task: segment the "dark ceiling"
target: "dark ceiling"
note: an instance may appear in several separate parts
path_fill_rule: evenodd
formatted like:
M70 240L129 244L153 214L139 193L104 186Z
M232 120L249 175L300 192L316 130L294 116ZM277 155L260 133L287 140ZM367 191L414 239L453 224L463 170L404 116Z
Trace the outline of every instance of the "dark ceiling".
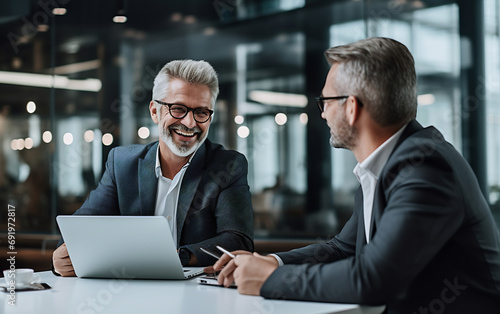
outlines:
M181 1L141 0L18 0L14 1L0 0L0 34L4 35L0 41L0 71L11 71L31 73L50 73L52 61L57 66L103 58L102 50L119 52L120 40L127 39L145 40L152 34L161 34L167 37L181 36L185 33L198 32L210 25L224 23L218 15L229 20L227 12L231 13L230 0L223 0L226 6L224 11L214 5L215 1L205 1L185 0ZM11 114L24 113L25 97L47 103L49 99L49 89L0 84L0 92L2 99L0 106L8 106ZM95 93L79 92L79 106L87 106L95 110ZM69 78L82 79L89 77L99 77L98 69L70 74ZM113 18L119 11L124 11L128 21L123 24L114 23ZM54 16L51 11L57 5L66 8L67 14L60 16ZM56 103L60 99L67 99L66 94L75 92L62 90L56 90ZM55 106L62 108L66 105L62 103ZM44 104L43 108L49 108L48 104Z
M279 75L299 72L297 58L302 58L299 51L291 50L297 46L290 35L300 31L306 26L312 32L324 33L320 22L333 19L337 22L359 19L363 12L363 2L371 3L374 8L378 2L383 3L388 1L346 1L308 0L306 8L280 13L278 0L141 0L0 0L0 56L0 71L10 71L32 73L50 73L51 65L59 66L99 59L107 62L106 67L118 62L121 43L125 40L140 42L144 54L147 54L148 65L155 68L168 60L186 57L209 60L224 78L224 72L234 76L234 53L237 44L247 42L265 42L269 50L262 50L262 58L255 62L265 63L261 68L272 69L279 66ZM9 106L11 114L25 113L26 98L46 102L42 108L49 108L48 102L51 98L49 89L0 84L1 106ZM66 99L77 99L77 107L80 112L95 111L95 103L99 101L97 93L59 90L55 92L56 108L75 108L66 103ZM100 77L106 87L115 84L111 97L117 97L119 75L115 72L108 76L102 74L102 67L67 75L71 78L80 79ZM112 20L116 13L123 8L128 20L123 24L116 24ZM62 4L68 10L64 16L51 16L55 4ZM309 36L307 46L315 45L314 38ZM323 49L323 38L319 37L318 49ZM260 76L272 76L269 72L255 72ZM244 2L243 11L235 5L240 2ZM217 32L218 36L205 36L209 32ZM102 56L111 51L113 56ZM273 51L281 51L279 56ZM248 23L244 18L253 20Z

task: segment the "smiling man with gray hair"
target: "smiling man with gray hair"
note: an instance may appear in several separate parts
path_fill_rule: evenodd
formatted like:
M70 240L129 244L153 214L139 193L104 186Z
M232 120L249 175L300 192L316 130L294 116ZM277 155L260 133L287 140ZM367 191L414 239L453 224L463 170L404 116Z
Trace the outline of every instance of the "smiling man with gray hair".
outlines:
M209 128L212 121L215 102L219 92L217 73L206 61L177 60L167 63L154 79L153 96L149 106L151 118L159 127L160 140L146 145L134 145L116 148L110 151L106 165L106 170L98 186L75 214L80 215L159 215L167 218L174 241L177 245L180 259L184 266L201 266L213 263L213 259L200 251L201 247L215 250L215 245L220 245L232 250L237 249L253 250L253 217L250 193L247 181L248 164L244 156L236 151L227 150L207 139ZM66 246L62 243L53 253L54 271L63 276L75 276Z

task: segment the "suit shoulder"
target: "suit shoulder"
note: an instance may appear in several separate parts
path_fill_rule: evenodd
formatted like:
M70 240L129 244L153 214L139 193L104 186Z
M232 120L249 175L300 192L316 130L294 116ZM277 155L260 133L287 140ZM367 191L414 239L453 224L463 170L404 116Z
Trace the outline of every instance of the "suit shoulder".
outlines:
M158 142L153 142L148 144L136 144L121 146L116 147L111 150L110 155L111 155L113 151L113 159L136 159L144 156L152 149L156 146Z
M207 140L207 154L209 158L210 159L214 159L220 162L221 161L235 160L236 159L246 160L245 156L241 153L235 150L226 149L222 145L215 143L211 142Z
M435 128L431 126L422 129L414 133L404 140L394 151L395 155L399 155L401 157L406 156L412 158L416 156L420 158L429 158L432 156L438 156L445 159L456 158L460 156L459 152L454 148L452 144L445 140L444 136Z

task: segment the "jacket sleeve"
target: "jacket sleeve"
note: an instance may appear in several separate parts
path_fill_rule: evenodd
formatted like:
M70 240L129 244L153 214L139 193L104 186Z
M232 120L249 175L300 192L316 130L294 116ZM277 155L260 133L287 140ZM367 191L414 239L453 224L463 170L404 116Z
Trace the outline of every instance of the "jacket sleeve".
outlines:
M406 165L413 165L411 155L406 155L407 159L401 157L400 162L395 164L390 180L385 177L380 178L391 183L380 192L386 198L387 204L377 226L377 231L369 243L361 248L355 256L332 262L328 259L321 263L308 263L297 265L285 265L277 268L263 285L261 295L267 298L272 298L365 304L383 304L394 298L405 289L426 266L458 229L464 216L461 194L457 187L452 169L441 158L434 156L426 156L425 162L411 169L405 169Z
M253 214L250 191L247 180L248 168L248 164L245 157L239 153L234 155L230 161L225 165L224 172L210 173L212 184L207 184L208 188L214 186L213 181L221 186L215 199L212 211L216 226L216 235L203 241L182 246L188 249L197 259L197 265L201 266L206 265L210 265L215 262L214 258L204 253L199 249L202 247L211 250L218 251L214 246L219 245L229 250L244 250L253 251ZM193 222L196 219L190 218ZM209 222L204 221L205 224Z
M276 254L280 257L284 264L301 264L308 263L312 264L323 263L328 263L343 259L344 259L355 254L358 225L358 214L359 206L355 206L355 209L351 217L344 226L339 234L326 243L322 243L314 244L287 252L278 253ZM360 188L357 194L361 193Z

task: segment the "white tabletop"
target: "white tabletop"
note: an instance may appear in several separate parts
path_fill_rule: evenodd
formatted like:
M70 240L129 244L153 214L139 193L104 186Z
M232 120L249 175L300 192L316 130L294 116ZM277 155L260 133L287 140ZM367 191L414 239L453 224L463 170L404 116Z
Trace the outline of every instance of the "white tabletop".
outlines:
M273 300L267 300L258 296L247 296L239 294L236 289L213 286L206 286L197 284L196 279L184 280L134 280L66 278L54 276L51 272L40 272L41 281L50 285L52 289L40 291L32 291L16 292L15 296L16 306L8 305L9 293L0 292L0 313L18 313L63 314L74 313L83 314L106 313L149 313L200 313L207 314L214 313L218 314L229 313L234 314L243 313L254 314L261 313L265 314L294 313L356 313L371 314L381 313L385 307L365 307L357 305Z

